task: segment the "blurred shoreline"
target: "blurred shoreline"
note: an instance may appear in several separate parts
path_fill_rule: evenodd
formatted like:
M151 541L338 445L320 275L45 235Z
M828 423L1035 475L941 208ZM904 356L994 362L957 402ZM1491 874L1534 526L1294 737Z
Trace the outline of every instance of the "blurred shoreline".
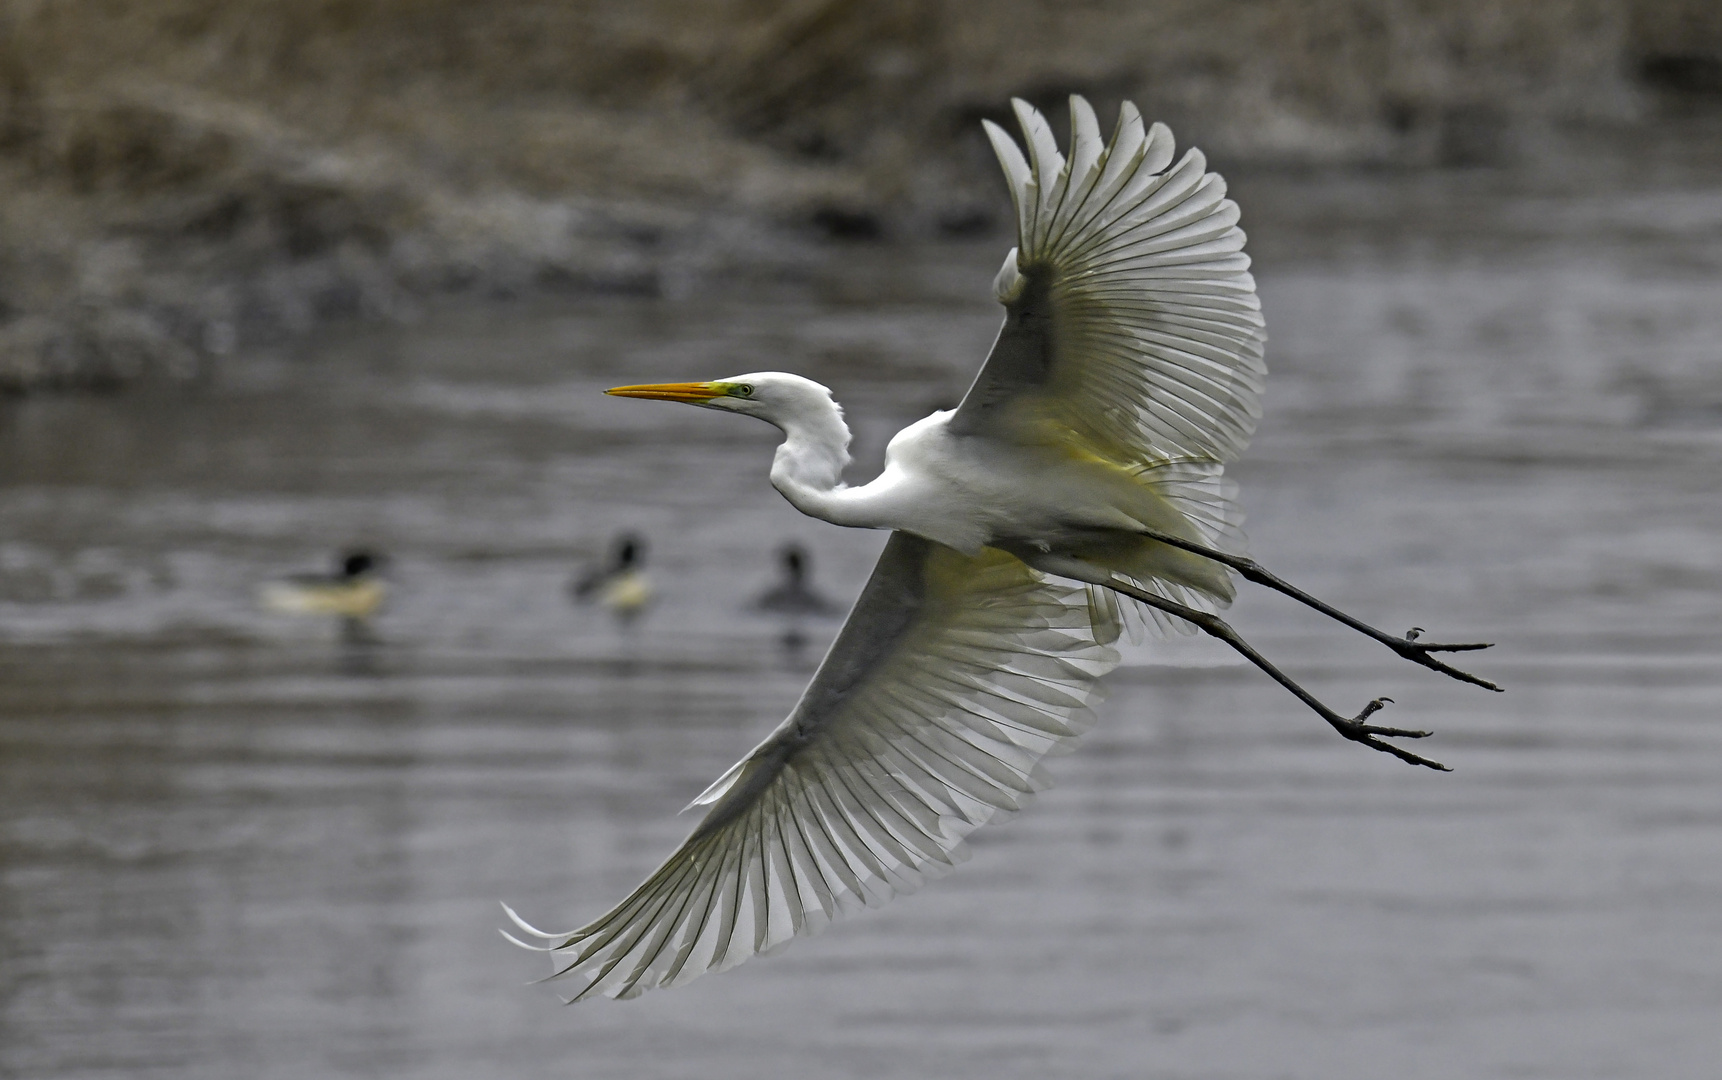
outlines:
M1200 4L1082 4L806 0L560 4L531 0L464 6L448 0L44 2L0 2L0 391L105 387L145 378L190 379L241 350L293 340L328 322L359 318L407 323L454 297L505 298L570 291L684 296L741 282L797 279L848 243L1001 233L1005 200L977 121L1005 118L1007 97L1020 93L1057 116L1066 93L1087 93L1106 117L1128 96L1227 172L1306 169L1586 169L1582 147L1712 138L1722 107L1722 7L1702 0L1613 0Z

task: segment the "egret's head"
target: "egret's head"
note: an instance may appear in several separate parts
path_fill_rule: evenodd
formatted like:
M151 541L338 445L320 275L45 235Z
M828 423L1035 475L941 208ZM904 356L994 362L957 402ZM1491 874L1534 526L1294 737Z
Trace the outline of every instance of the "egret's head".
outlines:
M799 419L821 418L840 414L828 388L800 376L779 372L757 372L709 382L653 384L617 387L605 391L609 395L677 401L704 407L751 415L781 426Z

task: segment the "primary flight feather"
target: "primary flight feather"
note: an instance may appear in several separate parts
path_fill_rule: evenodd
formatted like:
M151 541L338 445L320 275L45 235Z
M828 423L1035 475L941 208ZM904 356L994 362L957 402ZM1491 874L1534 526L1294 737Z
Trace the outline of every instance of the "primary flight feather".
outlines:
M1281 581L1247 557L1225 465L1245 449L1259 417L1265 335L1236 205L1196 150L1175 161L1172 134L1125 103L1108 142L1086 100L1071 98L1071 154L1061 155L1045 118L1021 100L1013 102L1028 153L993 123L984 125L1011 187L1019 238L994 282L1006 322L963 402L908 426L891 441L880 477L856 488L842 482L850 434L827 388L797 375L764 371L717 381L614 388L612 395L677 401L754 416L782 429L771 482L800 511L836 524L894 531L872 576L796 708L780 726L693 802L708 809L688 839L629 898L581 929L550 934L508 915L558 961L553 977L578 983L572 999L631 996L724 968L822 927L839 913L911 890L961 858L963 837L1043 784L1040 762L1084 729L1126 618L1140 612L1162 628L1218 636L1313 708L1343 736L1421 766L1444 767L1383 739L1428 733L1366 724L1385 698L1349 718L1332 711L1266 660L1213 613L1234 596L1233 573L1296 598L1429 668L1495 690L1494 685L1442 663L1431 654L1486 646L1433 644L1381 632Z

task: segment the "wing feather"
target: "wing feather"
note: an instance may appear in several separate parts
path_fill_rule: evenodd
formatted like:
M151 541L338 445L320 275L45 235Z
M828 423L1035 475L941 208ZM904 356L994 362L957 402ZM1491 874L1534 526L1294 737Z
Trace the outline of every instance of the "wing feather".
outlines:
M1174 139L1162 123L1147 129L1134 105L1124 103L1109 143L1103 144L1088 102L1073 97L1070 154L1061 156L1044 117L1021 100L1013 102L1028 156L995 124L986 128L1007 177L1018 216L1018 244L997 285L1008 314L994 349L950 425L954 433L1031 438L1050 420L1082 436L1091 449L1127 464L1233 460L1246 448L1260 414L1265 334L1236 205L1200 150L1190 149L1174 163Z
M1013 109L1024 132L1030 163L1037 185L1037 197L1033 200L1036 212L1027 235L1033 236L1037 242L1044 242L1063 192L1062 181L1066 178L1064 158L1058 150L1053 132L1044 117L1021 99L1013 99Z
M1030 191L1038 192L1038 186L1028 163L1016 143L1002 128L990 121L983 121L983 127L1006 174L1012 198L1019 220L1025 220L1027 214L1036 209L1033 205L1024 201Z
M1041 760L1067 747L1087 725L1101 675L1116 663L1114 619L1096 622L1086 589L1051 582L1010 556L989 549L972 558L916 537L894 534L849 620L790 717L700 798L710 810L686 841L631 896L585 927L559 935L536 930L510 911L510 917L531 936L558 962L552 978L581 982L571 1001L595 995L629 997L727 967L821 928L842 913L908 892L963 860L965 835L995 816L1013 811L1045 783ZM1044 145L1033 167L1048 166Z

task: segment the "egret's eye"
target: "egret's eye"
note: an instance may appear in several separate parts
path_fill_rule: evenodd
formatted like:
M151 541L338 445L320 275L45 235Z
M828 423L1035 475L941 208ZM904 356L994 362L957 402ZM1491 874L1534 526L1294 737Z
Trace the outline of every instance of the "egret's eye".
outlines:
M744 398L751 398L754 393L754 387L750 384L736 384L731 391L732 395Z

